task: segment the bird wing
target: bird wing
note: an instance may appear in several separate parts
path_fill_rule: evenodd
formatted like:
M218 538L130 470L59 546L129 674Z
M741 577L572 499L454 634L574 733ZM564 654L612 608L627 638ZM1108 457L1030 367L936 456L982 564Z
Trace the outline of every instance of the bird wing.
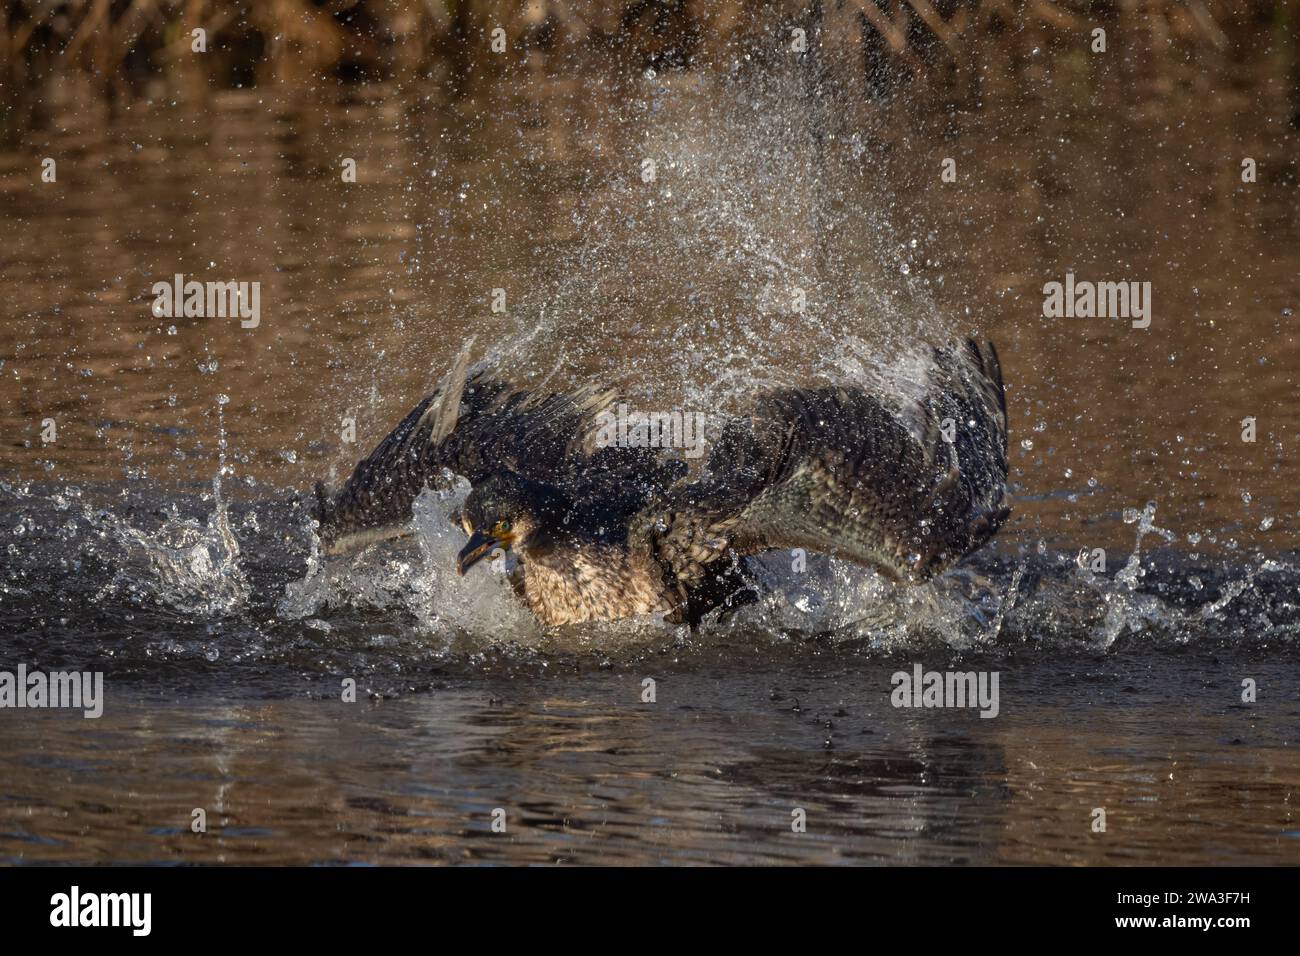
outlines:
M316 511L323 547L333 554L405 533L415 499L428 484L438 482L446 469L476 484L495 471L509 469L534 480L560 484L574 474L600 473L616 482L624 473L637 471L640 457L614 448L593 450L590 443L597 417L617 399L618 391L593 385L563 394L513 386L480 370L467 373L467 348L439 388L421 401L357 467L342 488L332 495L318 482Z
M658 559L686 592L716 575L720 562L767 550L804 548L874 567L899 580L922 581L938 573L987 541L1010 513L1002 504L1007 472L1007 417L1002 376L995 348L971 341L934 350L922 397L910 404L853 386L780 389L759 396L750 415L728 421L700 479L678 487L666 503L658 502L640 516L639 536L649 539Z

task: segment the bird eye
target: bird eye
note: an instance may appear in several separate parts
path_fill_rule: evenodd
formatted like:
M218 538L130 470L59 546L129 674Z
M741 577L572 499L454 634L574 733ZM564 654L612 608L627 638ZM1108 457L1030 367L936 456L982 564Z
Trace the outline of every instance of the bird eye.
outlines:
M511 523L508 519L499 519L496 523L493 529L493 534L499 536L502 534L510 533Z

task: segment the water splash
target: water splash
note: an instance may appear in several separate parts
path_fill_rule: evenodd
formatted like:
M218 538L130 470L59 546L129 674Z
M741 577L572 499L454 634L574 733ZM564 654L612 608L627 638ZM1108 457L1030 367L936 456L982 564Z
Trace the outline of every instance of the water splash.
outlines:
M193 656L175 648L197 647L229 666L293 650L300 673L341 666L354 673L419 675L430 663L471 667L486 654L523 652L540 661L555 653L593 657L673 649L795 647L807 641L848 654L905 652L924 647L1034 655L1089 649L1105 654L1122 647L1210 643L1288 644L1300 637L1300 561L1285 554L1228 562L1227 556L1201 560L1170 548L1152 550L1149 536L1170 536L1156 526L1154 507L1138 518L1133 551L1110 576L1080 567L1075 555L1039 547L1035 553L1011 557L987 549L926 586L901 588L860 567L810 554L805 571L793 572L789 552L768 553L755 563L759 600L730 614L715 612L694 632L651 618L553 631L541 629L513 592L505 566L482 565L462 579L455 574L455 556L465 539L453 517L466 489L463 483L421 496L409 539L346 558L324 559L314 545L310 518L288 503L231 506L219 481L197 507L118 488L107 502L76 487L0 483L0 528L9 536L0 568L0 627L11 655L63 645L72 653L95 653L97 635L167 635L162 659ZM132 648L113 637L109 653L132 655Z
M605 116L590 146L591 187L572 211L575 238L546 248L510 312L515 325L487 356L520 377L552 378L556 387L597 376L623 386L634 400L652 400L660 407L715 410L729 415L741 409L757 389L824 379L869 381L907 345L949 335L925 282L898 268L911 248L888 218L888 205L861 188L873 159L861 141L856 151L815 149L802 77L778 72L758 82L754 76L648 81Z
M214 512L203 522L171 513L159 528L148 532L140 530L109 512L101 512L101 518L114 530L118 544L146 559L148 572L144 574L138 565L126 562L99 596L107 598L113 591L125 590L138 597L148 597L184 613L212 617L234 614L244 607L249 595L249 586L240 564L240 552L237 540L231 529L225 504L220 495L220 481L218 477L213 483Z
M427 488L414 502L410 537L403 548L371 547L354 556L325 560L314 537L304 579L290 584L278 606L278 613L289 619L310 618L330 609L365 607L378 609L401 608L412 615L421 634L450 642L471 634L481 645L498 642L532 646L543 636L535 618L518 601L508 580L514 568L504 556L487 561L476 573L461 577L456 573L457 555L468 539L452 519L469 492L469 483L448 473L437 489Z
M148 532L140 529L110 511L101 511L95 516L111 529L118 544L146 561L147 571L128 560L100 594L105 598L113 590L123 589L138 597L151 598L181 612L210 617L233 615L246 605L251 589L241 566L239 544L231 526L227 505L222 493L222 478L229 472L226 460L227 445L223 409L228 400L223 394L218 397L219 437L218 469L212 481L213 510L203 521L180 516L173 503L162 525Z

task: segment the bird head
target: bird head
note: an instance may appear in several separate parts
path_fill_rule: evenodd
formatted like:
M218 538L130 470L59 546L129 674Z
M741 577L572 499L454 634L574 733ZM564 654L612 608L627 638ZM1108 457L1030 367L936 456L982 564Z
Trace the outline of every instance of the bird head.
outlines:
M470 539L458 555L457 571L462 576L476 563L500 549L505 553L522 549L547 519L553 516L559 506L558 496L546 486L530 481L510 472L501 472L472 487L461 511L461 521Z

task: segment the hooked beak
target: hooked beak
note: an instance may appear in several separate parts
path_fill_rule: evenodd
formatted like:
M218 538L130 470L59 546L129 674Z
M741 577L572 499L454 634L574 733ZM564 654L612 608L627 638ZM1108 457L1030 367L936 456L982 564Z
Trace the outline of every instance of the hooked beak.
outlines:
M498 538L486 534L476 529L471 535L466 545L458 554L457 572L462 577L469 568L491 553L493 549L503 544Z

